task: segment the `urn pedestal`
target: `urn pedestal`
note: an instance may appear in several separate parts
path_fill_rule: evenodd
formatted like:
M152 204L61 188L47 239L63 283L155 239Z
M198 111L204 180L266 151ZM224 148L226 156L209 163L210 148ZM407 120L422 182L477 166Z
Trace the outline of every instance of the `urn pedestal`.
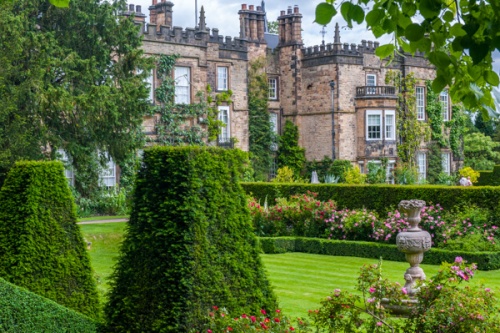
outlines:
M425 280L425 274L422 268L419 266L423 259L424 253L430 249L432 244L432 240L429 233L419 228L418 224L421 222L420 213L426 202L422 200L404 200L399 203L398 208L400 211L407 214L408 220L410 227L407 231L401 232L397 235L396 240L397 247L401 252L405 253L406 259L411 266L405 271L404 278L406 282L404 287L410 296L414 295L417 291L415 285L417 280Z

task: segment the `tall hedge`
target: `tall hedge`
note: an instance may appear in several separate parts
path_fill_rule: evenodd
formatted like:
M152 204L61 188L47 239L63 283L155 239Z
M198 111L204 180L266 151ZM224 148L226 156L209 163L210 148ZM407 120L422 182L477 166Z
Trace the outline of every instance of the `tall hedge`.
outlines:
M478 186L499 186L500 184L500 165L495 165L493 170L491 171L479 171L480 175L476 184L473 185Z
M433 204L439 203L443 208L448 209L453 207L473 204L479 207L494 210L499 208L500 200L500 187L489 186L473 187L427 185L410 186L406 185L359 185L337 184L257 183L241 183L245 191L263 202L267 199L270 204L278 197L290 197L291 195L307 193L307 191L318 193L318 200L334 200L339 208L359 209L364 208L376 211L381 214L385 214L388 210L396 208L401 200L420 199Z
M145 151L143 163L138 173L129 224L114 275L106 311L109 332L184 332L203 326L204 318L214 305L225 307L236 315L243 313L254 313L263 307L271 311L277 305L259 257L258 243L253 233L245 194L238 182L239 169L244 158L242 151L195 147L156 147Z
M76 224L76 208L67 181L64 176L64 168L61 162L25 162L17 162L8 174L0 193L0 276L8 281L91 317L97 317L99 313L98 295L89 260L79 228Z
M25 289L14 285L0 278L0 332L18 333L35 332L66 333L92 333L97 332L99 325L93 320L81 314L60 305L48 299L33 293Z

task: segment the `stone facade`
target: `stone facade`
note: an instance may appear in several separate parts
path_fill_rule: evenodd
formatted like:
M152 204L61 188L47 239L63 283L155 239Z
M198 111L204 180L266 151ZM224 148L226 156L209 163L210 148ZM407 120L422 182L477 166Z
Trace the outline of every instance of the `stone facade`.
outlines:
M266 14L261 6L243 5L238 13L240 18L240 35L236 38L220 36L218 29L208 29L205 25L205 16L202 8L198 27L192 28L171 27L174 3L168 1L158 2L154 0L150 8L150 23L144 31L144 50L146 55L171 54L180 54L177 64L191 68L191 98L198 91L203 91L207 84L217 87L217 68L223 66L228 68L229 89L233 91L233 100L230 106L230 133L237 141L236 147L249 150L247 81L249 61L264 56L267 61L266 71L269 78L275 80L277 85L277 97L269 102L269 111L278 115L278 128L287 120L293 121L299 128L301 146L305 148L307 160L321 160L325 156L336 159L345 159L361 166L387 157L393 165L397 162L395 116L397 93L394 87L385 85L385 76L389 70L398 71L403 75L413 73L419 85L425 87L425 81L433 78L436 72L421 55L397 57L390 64L374 55L379 42L363 41L359 45L341 42L339 29L337 24L333 43L309 47L303 45L301 30L302 15L297 5L281 12L278 19L279 32L277 36L266 33ZM154 118L145 119L144 130L154 132ZM457 170L459 161L454 162L450 154L450 171ZM136 19L143 25L143 14L136 11ZM277 45L269 46L270 37L275 38ZM131 4L127 15L135 10ZM381 123L374 127L368 121ZM421 151L425 154L425 142Z

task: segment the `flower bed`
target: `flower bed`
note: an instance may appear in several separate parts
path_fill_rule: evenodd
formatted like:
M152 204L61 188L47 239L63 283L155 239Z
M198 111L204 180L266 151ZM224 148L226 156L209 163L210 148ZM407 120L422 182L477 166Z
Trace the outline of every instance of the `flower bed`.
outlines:
M288 199L284 198L277 199L275 205L270 206L265 202L262 206L254 199L249 200L249 207L253 220L255 232L258 236L271 237L290 236L323 238L341 240L369 241L390 244L395 244L396 236L399 232L404 231L409 227L407 219L397 210L391 210L384 216L380 216L375 211L350 209L337 210L334 201L323 202L317 199L317 194L309 192L305 194L292 196ZM478 251L500 251L500 229L495 225L496 215L485 209L474 206L446 211L438 204L425 206L422 210L420 226L431 234L434 248L473 252Z

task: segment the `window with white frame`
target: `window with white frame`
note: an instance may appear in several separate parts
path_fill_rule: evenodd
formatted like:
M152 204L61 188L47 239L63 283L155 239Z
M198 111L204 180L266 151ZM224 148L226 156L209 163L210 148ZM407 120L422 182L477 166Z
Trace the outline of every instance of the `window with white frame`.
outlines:
M190 73L190 67L184 67L176 66L174 70L175 90L175 104L188 104L191 102L190 85L191 80Z
M388 140L395 140L395 111L385 111L385 139Z
M154 88L155 90L154 84L154 80L153 71L150 71L148 77L146 78L146 82L148 86L149 92L149 101L152 103L154 103L155 99Z
M217 90L220 91L227 91L228 89L228 67L217 67Z
M396 135L395 130L395 111L380 111L370 110L366 112L366 136L367 140L379 140L383 139L390 140L395 140Z
M110 157L105 168L101 171L100 176L100 181L103 186L110 187L114 187L116 184L116 166L114 162Z
M427 166L426 157L426 153L421 152L417 154L417 160L418 174L418 178L419 182L421 182L425 181L426 177L426 170Z
M425 88L421 86L417 86L416 89L416 104L417 116L417 120L425 120Z
M367 133L367 140L377 140L381 139L381 121L382 117L380 111L367 111Z
M444 174L450 175L451 160L449 151L448 152L442 153L442 170Z
M219 112L218 119L225 125L221 127L221 132L218 139L219 143L225 143L230 142L230 111L229 106L219 106L218 109Z
M277 100L278 98L278 83L277 78L270 78L268 79L269 91L269 99L272 100Z
M366 74L366 78L367 94L375 94L376 92L376 87L375 89L377 78L378 77L374 74Z
M443 90L440 94L440 100L442 107L442 113L443 121L448 121L449 119L449 101L448 90Z
M271 112L270 115L271 130L276 136L278 133L278 114L273 112ZM278 147L275 139L271 144L271 150L273 151L277 151Z

